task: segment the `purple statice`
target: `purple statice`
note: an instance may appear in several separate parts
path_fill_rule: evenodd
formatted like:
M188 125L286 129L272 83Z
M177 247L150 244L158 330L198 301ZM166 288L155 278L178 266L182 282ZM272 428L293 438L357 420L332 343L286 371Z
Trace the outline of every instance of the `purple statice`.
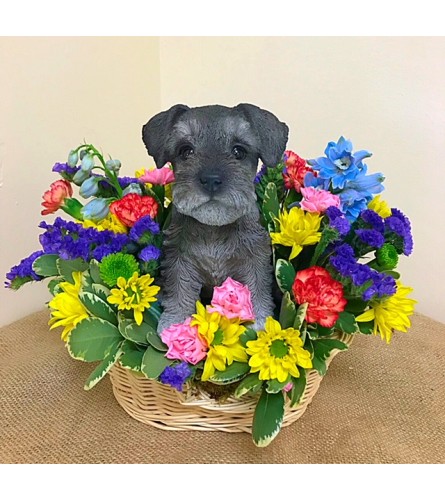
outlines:
M374 211L369 209L364 209L360 214L360 219L367 224L377 231L383 234L385 227L384 220L379 214Z
M254 180L254 184L258 184L261 180L264 175L266 174L267 170L267 166L263 164L261 167L262 168L258 171L256 176ZM286 167L285 168L286 170Z
M158 260L161 256L161 250L157 247L153 245L148 245L147 247L143 248L139 254L139 257L142 261L147 262L154 260Z
M36 274L33 269L32 266L35 260L39 257L45 253L42 251L36 251L29 256L21 260L19 264L12 267L10 271L6 275L6 279L5 286L8 288L17 288L26 281L38 281L42 279L42 277ZM13 282L17 280L18 286L15 286Z
M151 235L155 235L160 233L160 227L158 223L153 220L150 216L146 215L138 220L133 226L130 231L129 235L132 240L138 242L144 235L145 237L148 232L150 236Z
M373 279L375 271L365 264L359 264L358 262L352 271L350 277L351 275L352 283L356 286L363 286L367 282Z
M75 175L80 168L76 166L74 167L69 166L67 163L55 163L51 171L61 174L64 178L66 174L66 176L71 177Z
M356 229L355 233L361 241L370 247L376 249L382 247L385 242L385 238L381 233L374 229Z
M343 242L343 244L336 246L336 254L330 257L330 263L338 273L344 277L351 277L355 270L357 265L357 262L354 255L354 249L349 245Z
M139 184L139 179L137 178L129 177L125 176L127 177L118 177L118 181L121 188L123 189L127 188L130 184Z
M173 387L177 390L181 392L183 390L183 386L186 380L191 376L192 372L189 366L186 362L182 362L176 365L166 367L159 377L159 379L163 384L167 384Z
M392 216L385 218L385 225L387 229L394 233L398 236L403 240L402 246L402 250L404 255L408 256L412 253L413 249L413 239L411 229L411 224L408 218L399 210L395 208L391 208Z
M80 224L69 221L65 221L58 216L52 225L42 221L39 226L46 231L40 235L39 240L45 253L56 254L66 260L81 258L88 261L94 258L99 261L108 254L122 251L131 241L126 234L116 233L108 230L100 231L94 228L85 228Z
M382 298L386 296L390 296L395 294L397 289L396 282L394 278L384 273L380 273L375 270L372 277L372 283L363 293L363 298L366 302L375 298Z
M337 230L341 236L345 236L349 232L350 228L350 223L345 217L343 213L336 207L332 206L327 208L326 213L329 219L330 226Z

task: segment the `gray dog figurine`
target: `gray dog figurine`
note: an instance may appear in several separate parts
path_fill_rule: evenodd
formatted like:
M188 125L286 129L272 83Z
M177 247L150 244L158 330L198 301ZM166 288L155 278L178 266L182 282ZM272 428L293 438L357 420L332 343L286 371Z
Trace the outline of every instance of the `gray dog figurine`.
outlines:
M213 287L220 286L228 276L250 288L256 321L253 328L263 328L267 316L273 314L271 250L270 238L266 230L260 225L254 183L259 157L266 166L274 166L281 160L287 142L288 127L269 112L251 104L240 104L233 108L216 105L193 108L183 105L177 105L153 117L143 128L143 140L150 155L154 157L157 167L162 167L167 161L172 163L175 176L173 187L173 207L171 224L165 234L164 257L161 272L163 294L162 303L164 310L159 325L159 332L173 324L182 322L195 311L197 299L212 296Z

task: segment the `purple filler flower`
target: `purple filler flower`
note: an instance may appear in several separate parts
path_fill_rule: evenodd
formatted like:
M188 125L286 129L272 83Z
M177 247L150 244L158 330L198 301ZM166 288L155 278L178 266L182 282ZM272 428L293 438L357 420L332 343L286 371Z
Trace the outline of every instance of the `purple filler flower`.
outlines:
M142 261L147 262L151 261L152 260L157 260L160 258L161 254L161 250L157 247L153 245L149 245L143 249L140 253L139 256Z
M372 228L382 233L384 232L384 220L379 214L372 210L368 209L361 211L360 217L363 221L372 226Z
M381 248L385 242L384 236L379 232L374 229L359 229L355 231L355 233L363 243L373 248Z
M186 362L182 362L174 366L169 366L164 369L159 378L162 383L170 385L180 392L183 390L183 385L188 377L189 378L192 373L192 371L189 366Z
M331 206L326 210L326 214L328 217L330 222L330 226L334 228L338 231L341 236L345 236L349 232L350 228L350 222L346 219L344 215L337 207Z
M33 271L32 266L35 260L39 257L45 253L42 251L36 251L29 256L21 260L19 264L12 267L10 271L6 275L6 279L9 280L4 283L7 288L14 288L14 280L18 279L22 279L32 281L38 281L42 279L42 277L38 275Z
M56 163L53 167L51 171L56 172L62 175L65 174L68 176L74 176L74 174L78 171L80 167L72 167L70 166L66 163Z
M130 238L134 241L139 241L146 233L155 234L160 234L160 227L158 223L154 221L151 217L147 215L141 218L135 223L131 229L129 234Z

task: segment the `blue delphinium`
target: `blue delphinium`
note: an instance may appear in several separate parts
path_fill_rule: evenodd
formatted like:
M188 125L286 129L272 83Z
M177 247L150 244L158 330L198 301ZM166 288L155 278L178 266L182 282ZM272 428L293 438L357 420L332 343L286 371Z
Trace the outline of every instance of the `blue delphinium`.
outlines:
M333 189L344 189L347 182L355 179L364 166L362 162L363 159L372 156L369 152L364 150L352 153L353 149L352 143L341 136L337 142L330 141L325 150L325 157L321 157L307 161L317 173L320 179L327 179L331 180Z
M192 372L189 366L186 362L182 362L176 365L172 366L167 366L161 374L159 379L162 383L167 384L173 387L177 390L181 392L183 390L183 386L186 380L191 376Z

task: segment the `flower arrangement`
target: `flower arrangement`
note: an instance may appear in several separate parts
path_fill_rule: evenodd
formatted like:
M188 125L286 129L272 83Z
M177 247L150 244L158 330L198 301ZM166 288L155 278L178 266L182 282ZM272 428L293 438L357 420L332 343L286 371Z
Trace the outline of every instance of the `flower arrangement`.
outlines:
M321 375L326 374L326 361L334 350L344 350L348 346L339 339L338 333L379 335L389 343L394 330L407 332L415 301L408 296L413 290L402 284L396 269L400 255L410 255L413 247L410 222L400 210L390 207L381 197L383 175L368 173L364 160L372 155L366 151L354 152L350 141L341 137L337 142L329 142L322 157L306 161L291 151L286 151L282 162L274 167L262 167L254 181L262 223L270 233L277 289L276 311L259 331L253 329L254 313L249 289L231 277L215 289L210 305L197 302L195 315L158 333L158 321L162 311L159 281L163 232L169 223L172 206L171 184L174 180L174 169L169 163L162 168L137 171L134 177L120 177L121 162L115 159L106 160L93 145L85 144L70 152L67 163L56 163L52 170L62 176L44 193L42 216L63 210L71 219L57 217L53 223L41 222L40 249L24 259L7 274L6 286L16 291L27 282L49 279L48 286L52 295L50 329L62 327L61 335L73 359L98 363L85 384L85 390L94 387L116 363L133 372L181 391L190 386L199 386L215 396L253 397L258 400L252 426L253 439L256 445L265 446L273 440L282 425L286 398L292 407L298 405L305 391L307 371L314 369ZM77 187L84 204L73 196L73 187Z

